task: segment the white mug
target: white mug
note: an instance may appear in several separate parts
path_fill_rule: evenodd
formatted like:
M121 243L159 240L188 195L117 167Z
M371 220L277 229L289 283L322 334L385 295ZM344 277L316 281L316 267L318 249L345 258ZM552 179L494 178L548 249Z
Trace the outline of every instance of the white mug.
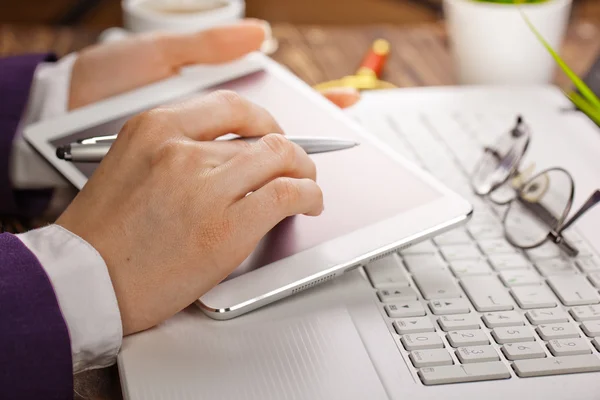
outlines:
M235 22L244 17L245 11L245 4L243 0L122 0L123 19L125 29L133 33L155 31L188 32L200 31L215 26Z
M447 22L451 48L455 63L455 71L460 84L546 84L551 81L556 70L556 63L530 30L516 5L481 2L472 0L444 0L444 9ZM542 3L527 3L520 6L535 27L554 49L559 51L564 38L570 13L572 0L549 0Z

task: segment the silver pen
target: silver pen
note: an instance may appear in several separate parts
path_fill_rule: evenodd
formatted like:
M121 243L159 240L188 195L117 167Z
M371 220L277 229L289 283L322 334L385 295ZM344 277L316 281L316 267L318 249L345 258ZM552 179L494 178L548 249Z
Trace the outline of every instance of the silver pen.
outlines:
M117 135L111 135L85 139L78 142L58 147L56 153L58 158L66 161L87 163L100 162L109 150ZM312 154L336 151L347 149L357 146L359 143L351 140L327 137L292 137L286 136L287 139L298 145L305 150L307 154ZM260 137L238 137L225 140L243 140L247 142L254 142L260 139Z

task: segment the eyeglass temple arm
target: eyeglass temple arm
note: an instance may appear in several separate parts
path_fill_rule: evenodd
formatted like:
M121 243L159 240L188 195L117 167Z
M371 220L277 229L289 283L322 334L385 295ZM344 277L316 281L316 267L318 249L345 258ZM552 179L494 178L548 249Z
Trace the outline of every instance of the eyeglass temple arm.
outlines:
M573 224L587 212L600 202L600 190L596 190L590 197L582 207L576 212L574 216L570 219L561 227L559 233L569 228Z

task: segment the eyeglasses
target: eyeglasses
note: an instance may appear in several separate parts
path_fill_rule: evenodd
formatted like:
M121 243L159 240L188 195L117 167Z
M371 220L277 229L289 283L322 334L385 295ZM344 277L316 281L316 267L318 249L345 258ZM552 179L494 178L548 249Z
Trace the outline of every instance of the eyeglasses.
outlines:
M574 257L578 254L578 249L563 236L563 232L572 225L600 201L600 190L596 190L579 210L571 218L567 220L574 200L575 186L572 174L560 167L546 169L530 178L532 170L520 171L521 163L530 143L532 133L520 115L513 129L501 136L493 146L484 148L484 153L476 166L471 178L471 185L475 193L480 196L486 196L494 203L507 206L503 219L505 238L513 245L522 249L532 249L540 246L548 241L555 243L568 255Z

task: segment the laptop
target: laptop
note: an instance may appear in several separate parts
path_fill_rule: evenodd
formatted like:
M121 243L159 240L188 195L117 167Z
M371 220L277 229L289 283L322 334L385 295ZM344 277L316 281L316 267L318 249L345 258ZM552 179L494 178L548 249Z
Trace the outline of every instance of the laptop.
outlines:
M117 361L125 399L483 399L596 399L600 390L600 208L591 210L564 234L580 251L576 257L567 256L552 242L524 251L506 241L502 217L507 209L473 193L469 178L485 147L513 127L518 114L530 127L531 143L522 164L535 171L561 166L573 176L576 186L571 211L578 209L598 186L600 145L600 131L588 118L576 111L558 89L550 86L534 87L482 87L403 89L369 93L347 114L403 156L427 170L474 205L474 215L466 225L368 263L332 280L229 321L214 321L193 305L154 329L126 338Z

